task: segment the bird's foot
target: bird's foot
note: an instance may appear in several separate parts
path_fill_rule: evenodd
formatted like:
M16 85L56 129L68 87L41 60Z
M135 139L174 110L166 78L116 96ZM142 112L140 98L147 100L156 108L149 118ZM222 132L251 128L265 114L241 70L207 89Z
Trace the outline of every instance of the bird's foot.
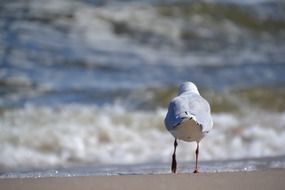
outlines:
M193 173L199 173L199 172L196 168Z

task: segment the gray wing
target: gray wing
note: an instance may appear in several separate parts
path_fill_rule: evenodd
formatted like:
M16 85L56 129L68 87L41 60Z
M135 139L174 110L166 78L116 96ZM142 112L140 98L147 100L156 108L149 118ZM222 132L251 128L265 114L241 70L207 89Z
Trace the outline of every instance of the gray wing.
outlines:
M212 128L213 124L212 118L210 112L210 108L209 104L204 98L197 94L193 93L185 93L178 96L176 97L170 102L167 115L166 114L165 122L166 128L169 130L173 129L182 122L186 118L190 118L192 117L195 121L201 125L202 125L202 131L208 131Z
M176 126L182 122L182 120L180 116L176 114L176 104L175 100L172 100L169 105L167 114L164 121L165 125L168 130L171 130L175 128Z

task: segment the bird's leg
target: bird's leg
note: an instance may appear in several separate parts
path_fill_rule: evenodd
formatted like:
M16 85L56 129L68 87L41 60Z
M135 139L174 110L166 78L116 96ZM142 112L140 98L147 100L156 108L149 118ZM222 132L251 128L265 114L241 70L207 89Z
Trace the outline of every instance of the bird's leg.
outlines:
M195 169L193 173L199 173L198 168L198 163L199 149L199 142L197 142L197 147L195 152L196 158Z
M174 144L174 151L172 157L172 162L171 169L172 173L176 173L177 164L176 161L176 148L178 144L177 143L177 139L175 139Z

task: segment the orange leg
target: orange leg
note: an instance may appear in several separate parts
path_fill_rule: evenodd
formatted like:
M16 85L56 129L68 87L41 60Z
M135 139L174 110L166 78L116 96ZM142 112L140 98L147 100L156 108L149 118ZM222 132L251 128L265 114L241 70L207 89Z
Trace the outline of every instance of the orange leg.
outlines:
M174 144L174 151L172 157L172 162L171 169L172 173L176 173L177 164L176 161L176 148L178 144L177 143L177 139L175 139Z
M195 152L196 158L195 169L193 173L199 173L198 168L198 163L199 149L199 144L197 141L197 147Z

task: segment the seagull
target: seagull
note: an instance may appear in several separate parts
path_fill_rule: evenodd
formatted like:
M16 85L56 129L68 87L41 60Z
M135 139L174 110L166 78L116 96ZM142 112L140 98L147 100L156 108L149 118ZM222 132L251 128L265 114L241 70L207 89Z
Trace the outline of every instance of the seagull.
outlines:
M175 138L174 143L174 151L172 156L172 160L171 171L176 174L176 148L178 144L176 139L179 139L187 142L191 142L196 141L197 147L195 152L196 160L194 173L198 173L198 165L199 147L199 143L202 138L212 129L213 123L210 110L210 106L206 99L201 96L195 84L191 82L185 82L180 85L178 95L172 99L169 105L167 114L164 121L165 125L167 129Z

